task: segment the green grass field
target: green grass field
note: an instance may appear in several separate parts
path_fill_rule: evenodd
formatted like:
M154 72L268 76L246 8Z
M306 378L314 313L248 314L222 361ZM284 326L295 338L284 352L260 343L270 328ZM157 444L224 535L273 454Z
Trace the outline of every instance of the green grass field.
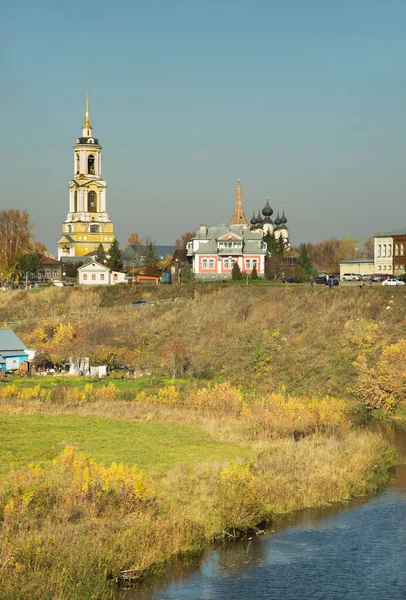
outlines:
M193 465L207 461L223 461L248 456L248 451L243 447L214 441L209 434L197 428L180 425L149 423L107 418L83 417L64 415L11 415L0 415L0 474L6 474L10 468L18 468L31 463L45 464L55 458L67 444L74 445L97 461L109 465L114 461L137 466L148 472L163 471L181 464Z

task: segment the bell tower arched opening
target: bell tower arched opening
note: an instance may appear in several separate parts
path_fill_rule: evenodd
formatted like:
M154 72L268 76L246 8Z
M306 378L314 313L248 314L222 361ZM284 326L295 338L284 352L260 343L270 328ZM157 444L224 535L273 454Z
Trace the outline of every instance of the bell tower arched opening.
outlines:
M93 213L97 212L97 196L96 192L92 190L88 192L88 212L92 212Z
M95 173L95 156L92 154L88 156L88 174L90 175L94 175Z
M88 194L88 212L97 212L97 195L95 191L89 191Z

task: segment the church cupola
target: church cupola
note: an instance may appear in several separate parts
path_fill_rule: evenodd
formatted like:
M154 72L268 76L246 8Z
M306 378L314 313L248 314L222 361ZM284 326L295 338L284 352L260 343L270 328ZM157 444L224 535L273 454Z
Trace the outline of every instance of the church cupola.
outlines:
M275 225L275 229L279 229L282 223L279 213L279 211L278 210L277 216L274 222Z
M264 221L261 216L261 212L259 208L258 212L258 216L256 220L258 230L259 229L261 229L264 222Z
M266 204L262 211L263 216L266 217L271 217L272 213L273 215L273 210L270 205L269 202L269 198L267 198Z
M281 220L281 224L286 225L287 221L287 219L285 215L285 213L283 210L283 214L280 220Z
M256 221L255 210L254 208L252 219L251 217L250 223L252 227L252 228L256 225L257 219Z

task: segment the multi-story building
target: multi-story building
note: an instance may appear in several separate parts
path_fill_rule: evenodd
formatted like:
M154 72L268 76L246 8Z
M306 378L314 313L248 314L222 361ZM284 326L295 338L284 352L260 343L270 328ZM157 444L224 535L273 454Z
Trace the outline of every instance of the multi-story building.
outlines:
M374 236L374 269L375 273L389 274L393 274L393 239L391 233L386 233Z
M379 234L374 236L374 268L376 273L400 275L406 272L406 227L395 231Z
M58 241L58 260L70 260L75 257L82 257L97 249L101 242L105 250L109 249L114 239L114 227L107 212L106 203L106 181L102 179L101 168L101 146L98 139L93 137L89 114L88 95L86 91L86 107L85 120L82 130L82 136L77 139L74 148L74 175L69 184L69 210L65 221L62 225L62 235Z
M283 212L282 218L278 216L274 223L271 219L273 212L268 199L265 207L262 212L258 211L258 217L254 215L249 224L243 208L241 182L238 180L235 209L228 225L220 225L209 227L203 225L196 231L196 235L187 245L187 254L192 257L193 265L193 272L196 279L225 279L230 278L234 264L237 263L243 273L250 274L255 267L259 276L263 278L265 271L265 258L267 254L267 245L263 239L268 232L273 233L276 238L283 237L288 245L288 230L286 226L287 220Z

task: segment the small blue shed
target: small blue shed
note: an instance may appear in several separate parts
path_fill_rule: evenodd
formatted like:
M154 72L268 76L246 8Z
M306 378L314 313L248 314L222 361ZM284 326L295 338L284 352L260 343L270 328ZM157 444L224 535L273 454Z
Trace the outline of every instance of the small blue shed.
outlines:
M22 363L26 361L29 355L24 344L11 329L0 329L0 370L5 371L13 371L19 369Z

